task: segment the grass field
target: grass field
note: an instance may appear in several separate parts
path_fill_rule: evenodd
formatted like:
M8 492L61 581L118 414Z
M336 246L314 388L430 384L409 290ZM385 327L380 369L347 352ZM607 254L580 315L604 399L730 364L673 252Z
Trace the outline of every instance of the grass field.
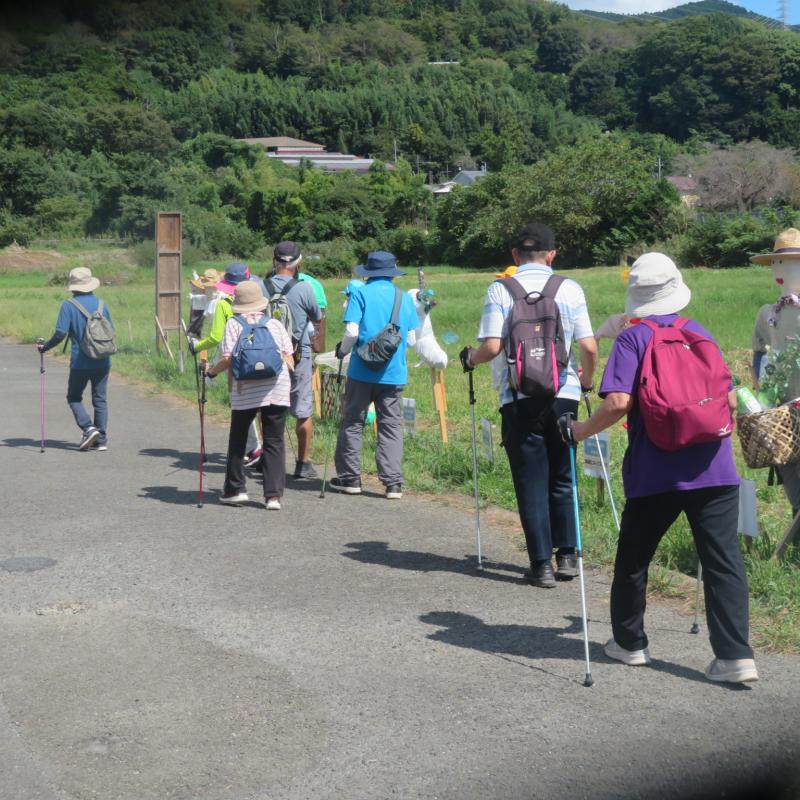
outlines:
M51 263L45 258L35 271L0 267L0 334L28 342L50 335L60 302L67 294L59 278L76 265L85 263L108 283L98 293L109 303L116 324L120 350L113 363L117 373L142 382L154 392L167 392L195 399L195 380L190 369L181 376L168 358L156 356L153 316L153 270L134 268L124 250L96 245L88 250L72 247ZM449 268L427 268L428 285L435 290L439 303L431 317L440 342L446 332L453 343L443 345L452 359L446 374L450 446L445 450L439 437L428 368L413 369L413 353L409 352L410 380L404 396L416 399L418 434L407 440L404 470L408 487L432 493L450 492L471 494L470 424L466 378L459 367L457 353L465 344L473 343L486 287L492 279L491 272L466 272ZM767 471L749 471L739 457L740 474L756 480L761 534L745 556L751 585L754 642L769 649L800 652L800 555L794 547L783 565L769 559L776 543L791 515L781 489L767 485ZM684 276L694 295L688 312L711 330L717 338L733 370L743 383L748 383L749 342L755 315L761 304L773 301L775 293L768 268L748 268L719 271L694 270ZM507 462L499 446L499 414L488 368L479 368L475 374L478 416L495 423L495 463L480 460L480 489L483 502L513 511L515 503ZM697 558L688 528L682 519L662 541L651 577L651 588L659 594L692 597L691 584L679 574L694 575ZM588 561L604 565L613 562L616 534L607 501L599 502L594 479L581 477L582 519ZM598 326L609 314L623 310L625 289L619 268L597 268L571 273L584 287L593 323ZM341 291L345 279L325 281L328 294L328 345L331 349L341 328ZM624 504L619 470L626 442L621 424L612 431L612 485L619 508ZM227 389L221 380L209 392L209 412L227 415ZM333 424L318 424L314 458L320 464L334 433ZM374 436L367 431L363 462L365 471L374 471ZM417 285L414 270L397 282L402 289ZM31 388L35 391L38 359L31 353ZM264 274L268 264L250 264L255 273ZM472 529L465 531L465 547L471 547ZM600 351L604 361L610 344L604 343ZM223 263L196 264L198 270Z

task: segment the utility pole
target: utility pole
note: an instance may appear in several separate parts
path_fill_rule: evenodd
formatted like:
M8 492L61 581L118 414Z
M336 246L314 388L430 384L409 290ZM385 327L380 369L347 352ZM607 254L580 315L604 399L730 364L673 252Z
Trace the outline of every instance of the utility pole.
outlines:
M397 141L394 137L393 144L394 163L396 166L397 162Z
M789 22L790 0L778 0L778 15L784 29L789 28Z
M662 178L662 168L663 164L662 159L660 154L659 153L657 160L657 175L659 182Z

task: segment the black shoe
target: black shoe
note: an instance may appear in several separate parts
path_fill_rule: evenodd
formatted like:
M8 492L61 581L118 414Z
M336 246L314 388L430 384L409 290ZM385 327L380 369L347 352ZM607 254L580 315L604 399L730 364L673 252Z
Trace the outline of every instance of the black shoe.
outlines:
M556 555L556 566L555 579L561 581L568 581L578 576L578 566L577 555L573 554Z
M293 477L297 479L314 479L319 477L319 476L311 461L305 462L297 460L294 472Z
M402 484L395 484L393 485L389 485L385 487L385 495L387 499L402 499Z
M545 561L537 562L532 565L531 569L525 573L525 576L533 586L541 588L555 588L556 582L550 559Z
M81 440L78 446L79 451L84 451L90 448L101 436L100 432L95 426L90 426L83 432Z
M360 479L343 479L336 476L329 481L330 488L351 495L358 495L362 492Z

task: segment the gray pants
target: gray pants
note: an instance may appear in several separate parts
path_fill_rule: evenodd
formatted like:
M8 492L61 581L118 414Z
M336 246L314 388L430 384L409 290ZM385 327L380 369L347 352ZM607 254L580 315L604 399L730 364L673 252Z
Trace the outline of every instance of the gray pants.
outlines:
M404 386L375 384L347 378L341 425L334 460L338 477L347 480L360 479L361 465L362 434L366 413L371 402L375 405L378 432L376 454L376 463L379 477L385 486L402 485L403 435L401 397Z
M800 461L776 468L782 477L784 491L792 507L793 514L796 515L800 509Z

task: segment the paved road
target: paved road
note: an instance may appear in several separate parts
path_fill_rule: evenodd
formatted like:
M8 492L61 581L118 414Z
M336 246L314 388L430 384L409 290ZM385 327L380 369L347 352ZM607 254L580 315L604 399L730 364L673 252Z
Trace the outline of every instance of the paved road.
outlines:
M474 573L472 517L467 513L409 497L396 504L377 496L318 498L318 484L291 483L281 514L258 508L195 507L197 422L193 411L111 380L111 448L105 453L75 451L76 430L64 401L66 369L50 359L47 374L47 452L38 453L38 360L32 348L0 343L2 402L0 450L3 496L0 548L0 790L1 800L252 800L310 798L488 798L736 796L756 787L800 786L797 770L800 662L795 658L760 655L761 682L748 690L708 684L701 674L711 655L706 637L688 635L690 620L665 603L650 608L653 668L628 668L605 660L600 647L610 634L607 578L589 575L593 688L584 688L577 581L548 592L531 588L521 581L524 559L501 531L486 529L484 546L492 567L480 578ZM209 492L219 494L224 466L219 455L208 466ZM226 429L213 426L207 437L212 453L224 451Z

